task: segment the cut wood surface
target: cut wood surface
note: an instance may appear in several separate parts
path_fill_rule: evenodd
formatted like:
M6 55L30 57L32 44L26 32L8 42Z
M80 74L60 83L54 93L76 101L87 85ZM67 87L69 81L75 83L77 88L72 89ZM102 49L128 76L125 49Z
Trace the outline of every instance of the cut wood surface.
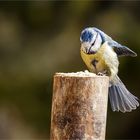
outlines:
M108 90L109 82L109 78L106 76L98 76L92 73L86 72L78 72L76 73L56 73L54 76L53 91L52 106L51 127L51 140L105 140L106 120L107 112Z

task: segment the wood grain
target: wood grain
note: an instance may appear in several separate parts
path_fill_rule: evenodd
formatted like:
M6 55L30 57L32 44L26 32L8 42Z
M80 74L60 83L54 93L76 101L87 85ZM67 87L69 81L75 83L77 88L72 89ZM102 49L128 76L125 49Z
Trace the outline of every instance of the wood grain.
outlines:
M105 140L106 120L107 112L108 90L109 82L109 78L105 76L97 76L93 74L90 73L85 75L84 73L79 75L78 73L68 74L70 73L57 73L54 75L53 92L52 106L51 127L51 140Z

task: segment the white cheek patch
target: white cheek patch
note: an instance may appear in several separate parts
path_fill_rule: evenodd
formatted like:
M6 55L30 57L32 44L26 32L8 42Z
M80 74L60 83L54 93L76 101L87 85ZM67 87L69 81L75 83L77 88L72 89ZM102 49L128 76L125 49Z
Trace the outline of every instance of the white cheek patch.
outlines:
M98 34L96 34L98 33L93 30L92 31L93 37L90 43L91 44L93 44L94 43L96 39Z

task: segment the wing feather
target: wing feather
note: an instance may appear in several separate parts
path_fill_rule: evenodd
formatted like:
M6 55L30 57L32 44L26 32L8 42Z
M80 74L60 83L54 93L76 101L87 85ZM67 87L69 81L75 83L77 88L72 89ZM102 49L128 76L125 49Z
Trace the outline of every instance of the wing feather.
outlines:
M122 45L114 41L115 42L108 42L111 47L113 47L114 51L116 52L119 57L122 56L130 56L135 57L138 55L136 53L127 47L126 46L122 46Z
M102 31L96 28L93 29L96 30L101 36L103 42L103 44L106 40L110 46L113 47L114 51L116 52L118 57L123 56L130 56L135 57L138 55L136 53L127 47L122 45L115 41L109 36Z

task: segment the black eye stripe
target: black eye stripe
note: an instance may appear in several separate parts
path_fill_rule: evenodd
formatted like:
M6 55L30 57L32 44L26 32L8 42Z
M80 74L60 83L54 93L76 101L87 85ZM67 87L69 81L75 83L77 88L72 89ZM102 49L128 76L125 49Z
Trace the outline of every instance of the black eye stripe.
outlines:
M97 40L98 34L97 32L97 34L94 41L91 45L92 47L94 45L96 40Z

